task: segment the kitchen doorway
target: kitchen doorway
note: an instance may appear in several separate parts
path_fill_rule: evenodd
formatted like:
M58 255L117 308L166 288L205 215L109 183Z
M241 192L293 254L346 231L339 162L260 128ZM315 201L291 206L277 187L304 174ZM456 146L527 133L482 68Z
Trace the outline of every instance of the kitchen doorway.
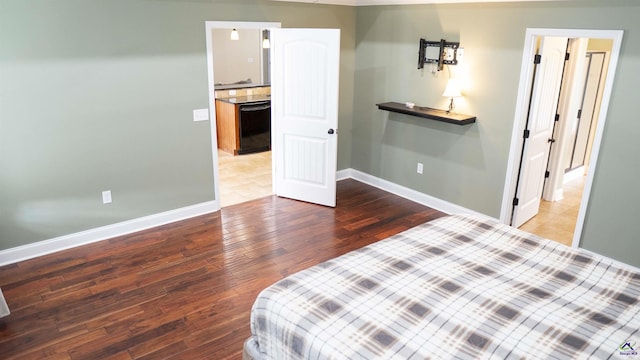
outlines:
M234 102L242 97L261 96L266 98L270 94L269 55L268 45L264 45L264 40L268 35L267 29L282 27L280 23L265 22L207 21L206 26L208 77L212 142L215 197L218 209L224 207L268 196L273 194L272 150L242 154L228 149L218 149L218 135L219 131L215 99L219 97L229 99L234 98ZM230 46L243 43L242 59L223 59ZM231 70L216 75L214 62L231 63ZM248 64L252 68L247 72L237 72L240 63ZM231 41L231 33L234 29L238 35ZM248 37L256 38L249 41Z

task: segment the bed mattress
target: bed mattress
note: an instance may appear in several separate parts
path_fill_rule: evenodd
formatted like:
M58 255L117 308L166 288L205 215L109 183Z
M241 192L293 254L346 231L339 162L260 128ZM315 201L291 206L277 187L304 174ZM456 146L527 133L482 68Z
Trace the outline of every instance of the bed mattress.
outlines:
M245 344L245 358L262 359L440 359L573 358L629 358L640 345L640 272L635 268L589 252L564 246L476 215L456 215L438 219L292 275L263 290L257 298L251 312L252 337Z

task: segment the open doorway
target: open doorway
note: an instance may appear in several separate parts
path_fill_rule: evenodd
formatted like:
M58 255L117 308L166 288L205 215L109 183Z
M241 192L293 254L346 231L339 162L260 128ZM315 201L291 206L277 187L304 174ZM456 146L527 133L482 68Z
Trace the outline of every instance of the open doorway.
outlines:
M271 118L270 123L272 187L272 194L297 200L334 207L336 203L336 183L339 69L340 59L340 29L280 29L280 23L254 23L210 22L206 21L206 36L209 96L209 111L213 119L210 123L216 212L221 206L220 175L218 148L224 148L223 137L218 136L223 130L221 108L223 104L238 102L230 100L219 102L215 95L213 35L213 29L239 29L240 26L270 30L270 54L272 58L269 103ZM234 154L243 152L242 143L231 148ZM227 95L238 97L240 90L233 89L236 93ZM235 109L236 116L243 109ZM238 124L242 127L241 113ZM262 112L266 110L258 108L253 110ZM236 140L242 134L230 138Z
M569 39L568 44L569 58L566 63L558 104L558 119L555 123L550 147L549 162L545 176L541 202L537 213L518 228L567 245L571 245L577 220L589 166L602 95L608 63L613 43L610 39L583 39Z
M527 29L511 150L500 221L518 226L529 221L523 228L547 238L564 236L564 242L576 247L579 243L590 191L596 168L597 155L606 118L606 114L622 37L622 31L549 29ZM547 133L541 132L541 147L547 152L542 152L534 159L542 160L532 166L527 162L532 158L528 142L529 134L536 134L530 123L530 115L537 112L535 93L549 94L548 90L539 89L543 81L536 82L536 53L545 40L552 38L565 38L571 52L581 46L584 50L580 56L586 56L589 39L603 39L591 42L593 47L606 43L609 65L604 71L596 88L598 97L592 110L595 120L588 125L578 122L586 117L577 115L586 98L585 79L586 66L562 66L563 93L556 92L553 98L547 99L547 104L554 104L553 112L568 114L562 122L558 117L546 123L550 126ZM528 207L526 216L517 218L522 194L533 200L526 204L534 203L533 210ZM535 215L543 213L554 221L547 222ZM573 172L574 178L566 175L582 161L582 166ZM559 213L563 213L567 223L562 225ZM567 159L573 159L577 162L571 161L567 167ZM580 58L582 64L589 63ZM591 48L593 53L600 49ZM579 130L581 124L583 131Z
M272 173L272 154L270 146L270 90L269 41L269 29L281 27L280 23L248 22L223 22L206 22L208 76L211 124L213 161L215 184L215 198L219 208L244 202L273 194Z

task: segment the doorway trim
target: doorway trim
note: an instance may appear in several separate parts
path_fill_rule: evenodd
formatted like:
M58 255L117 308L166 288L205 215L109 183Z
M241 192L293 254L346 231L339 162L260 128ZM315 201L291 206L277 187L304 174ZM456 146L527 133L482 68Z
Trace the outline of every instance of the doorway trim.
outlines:
M221 209L219 182L219 168L217 134L217 124L215 104L215 99L213 59L213 29L262 29L281 28L281 22L256 22L234 21L205 21L205 33L206 43L207 63L208 97L212 154L214 187L214 212Z
M520 150L524 140L522 135L525 129L529 104L529 97L534 69L532 60L535 54L535 46L537 37L554 36L558 37L579 38L610 39L613 43L609 67L607 72L599 115L599 119L596 129L592 152L591 164L588 170L573 238L572 247L577 248L579 245L594 177L597 167L597 160L606 121L610 98L621 47L623 34L622 30L555 29L543 28L527 28L525 38L518 91L511 142L500 216L500 221L506 224L510 222L513 209L512 200L516 189L518 173L520 166Z

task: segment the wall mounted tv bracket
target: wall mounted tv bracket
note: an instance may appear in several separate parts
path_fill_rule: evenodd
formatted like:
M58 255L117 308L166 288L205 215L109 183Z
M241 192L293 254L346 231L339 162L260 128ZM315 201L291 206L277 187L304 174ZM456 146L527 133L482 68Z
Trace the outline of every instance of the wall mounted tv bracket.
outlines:
M439 71L443 69L443 65L458 65L457 52L460 46L460 42L448 42L442 38L440 41L428 41L421 38L420 41L418 65L418 69L422 69L425 63L433 63L437 64L437 70Z

